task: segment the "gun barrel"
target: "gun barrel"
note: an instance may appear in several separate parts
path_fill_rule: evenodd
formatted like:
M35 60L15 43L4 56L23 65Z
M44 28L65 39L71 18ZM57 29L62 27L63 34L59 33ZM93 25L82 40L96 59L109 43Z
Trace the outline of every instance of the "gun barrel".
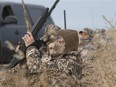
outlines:
M53 10L56 6L60 0L56 0L55 2L49 11L49 16Z
M49 11L49 8L46 8L46 10L44 14L39 21L38 19L37 21L32 28L33 31L32 32L33 37L37 38L36 37L39 31L40 30L47 19L51 14L54 8L55 8L57 4L60 0L56 0L54 4L53 5Z
M35 39L39 31L42 27L44 23L46 20L45 18L47 17L49 8L46 8L46 9L42 17L41 18L40 20L39 18L33 26L31 30L32 30L32 34Z

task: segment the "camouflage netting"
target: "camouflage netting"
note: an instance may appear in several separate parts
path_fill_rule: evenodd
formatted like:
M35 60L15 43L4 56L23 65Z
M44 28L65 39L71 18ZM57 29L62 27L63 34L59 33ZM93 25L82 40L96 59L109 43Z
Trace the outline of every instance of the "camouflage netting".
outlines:
M18 71L13 70L11 71L1 71L0 74L0 87L116 87L116 30L108 30L104 33L98 33L89 44L85 46L81 52L81 57L83 65L82 74L82 79L75 82L74 79L64 73L63 75L62 72L59 72L55 70L44 70L41 74L41 75L36 74L32 75L28 74L26 70L22 70L18 69Z

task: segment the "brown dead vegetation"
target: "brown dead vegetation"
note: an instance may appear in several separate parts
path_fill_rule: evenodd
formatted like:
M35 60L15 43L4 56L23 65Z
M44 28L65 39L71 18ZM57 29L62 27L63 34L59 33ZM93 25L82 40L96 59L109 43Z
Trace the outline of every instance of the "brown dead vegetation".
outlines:
M82 81L81 81L83 86L81 87L115 87L116 85L116 43L114 43L116 40L116 30L109 30L107 31L106 31L104 39L103 38L99 38L95 39L94 43L95 42L97 42L98 47L99 46L101 47L99 47L93 51L91 51L91 50L86 53L86 57L87 58L83 59L85 64L87 65L83 68L83 76L84 74Z

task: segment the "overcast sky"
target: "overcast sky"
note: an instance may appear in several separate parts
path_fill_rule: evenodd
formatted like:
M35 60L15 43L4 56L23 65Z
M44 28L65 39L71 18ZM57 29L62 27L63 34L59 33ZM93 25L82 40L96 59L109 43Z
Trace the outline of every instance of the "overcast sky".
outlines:
M104 19L102 17L103 14L106 18L115 22L116 20L116 0L60 0L60 1L57 6L54 10L52 14L52 16L56 25L61 26L59 27L64 28L64 19L63 14L64 10L66 10L67 26L67 28L72 29L82 29L86 27L91 28L95 28L93 29L100 28L106 28L107 24L106 26ZM55 1L56 0L24 0L25 3L36 4L44 5L45 6L50 8ZM10 1L17 2L21 3L21 0L0 0L1 1Z

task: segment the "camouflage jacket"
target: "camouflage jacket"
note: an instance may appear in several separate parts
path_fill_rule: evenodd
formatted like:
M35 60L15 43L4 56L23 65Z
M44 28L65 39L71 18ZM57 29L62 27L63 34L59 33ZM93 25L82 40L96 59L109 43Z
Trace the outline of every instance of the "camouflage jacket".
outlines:
M67 54L52 57L47 54L47 52L43 54L41 54L41 53L35 46L31 46L27 48L26 55L27 63L26 61L28 69L30 73L37 73L42 72L43 69L49 69L58 70L74 77L74 78L78 78L79 80L81 72L81 67L80 63L77 59L78 53L74 51L66 53Z

